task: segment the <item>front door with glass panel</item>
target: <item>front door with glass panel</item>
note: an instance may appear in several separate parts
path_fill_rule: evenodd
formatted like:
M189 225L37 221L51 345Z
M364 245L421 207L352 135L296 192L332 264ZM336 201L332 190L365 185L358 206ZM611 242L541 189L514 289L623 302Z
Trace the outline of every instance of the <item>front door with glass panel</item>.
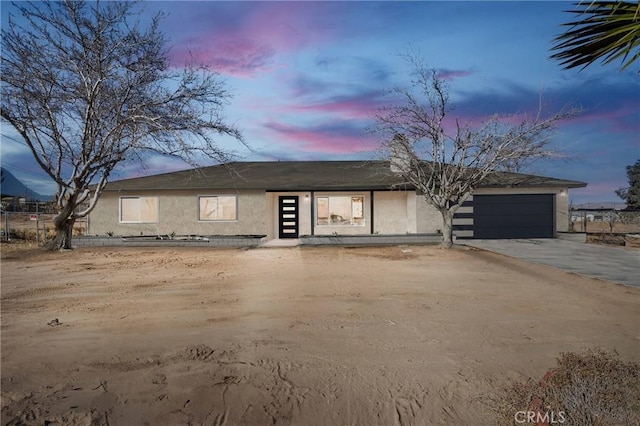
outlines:
M298 204L299 196L279 196L279 238L298 238L299 234L298 227Z

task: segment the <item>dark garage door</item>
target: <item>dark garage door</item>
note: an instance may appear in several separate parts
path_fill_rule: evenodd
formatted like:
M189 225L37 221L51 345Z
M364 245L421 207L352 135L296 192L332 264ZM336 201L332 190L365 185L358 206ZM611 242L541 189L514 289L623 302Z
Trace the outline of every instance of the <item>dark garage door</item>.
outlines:
M473 238L486 239L529 238L554 238L554 194L530 194L528 195L474 195L473 200L473 216L474 220L473 231Z

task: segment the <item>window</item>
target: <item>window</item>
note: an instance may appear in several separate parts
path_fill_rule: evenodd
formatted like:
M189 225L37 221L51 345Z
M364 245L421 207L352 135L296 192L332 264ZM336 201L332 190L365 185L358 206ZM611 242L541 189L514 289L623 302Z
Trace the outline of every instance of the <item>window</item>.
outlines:
M364 196L331 196L329 197L317 197L317 219L316 221L317 225L364 225Z
M149 223L158 222L158 197L120 197L120 222L137 223Z
M237 220L237 196L201 196L199 199L199 221L233 221Z

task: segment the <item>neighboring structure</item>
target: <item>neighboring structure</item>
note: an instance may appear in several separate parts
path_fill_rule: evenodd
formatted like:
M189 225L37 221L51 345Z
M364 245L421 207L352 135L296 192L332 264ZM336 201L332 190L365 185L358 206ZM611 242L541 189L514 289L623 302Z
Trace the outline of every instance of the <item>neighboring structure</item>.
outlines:
M96 208L90 215L91 234L140 235L264 235L268 239L329 235L396 235L440 233L442 226L442 216L414 189L402 183L391 170L389 161L293 161L289 162L241 162L112 182L107 185ZM454 220L454 234L461 238L552 238L559 231L568 231L567 189L585 187L586 183L513 173L496 173L460 208Z
M618 213L627 209L626 203L622 202L602 202L598 203L593 203L577 204L570 206L570 220L573 222L595 222L609 221L613 218L617 217Z
M607 229L610 233L614 230L616 222L626 222L627 224L638 223L638 216L633 211L628 209L626 203L622 202L593 202L595 203L574 204L570 206L570 229L574 232L588 232L586 231L602 232ZM592 222L609 224L606 227L589 225Z

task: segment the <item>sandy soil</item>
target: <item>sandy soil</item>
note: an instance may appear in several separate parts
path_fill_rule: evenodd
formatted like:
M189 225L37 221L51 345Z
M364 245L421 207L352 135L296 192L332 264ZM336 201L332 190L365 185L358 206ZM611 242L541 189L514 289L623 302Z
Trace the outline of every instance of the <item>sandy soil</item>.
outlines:
M461 249L445 251L432 247L256 249L252 250L93 248L53 254L4 244L2 248L2 424L128 425L147 424L265 425L358 425L493 424L489 398L508 382L528 377L541 378L562 351L579 351L596 345L619 352L624 360L640 360L640 291L484 252Z

